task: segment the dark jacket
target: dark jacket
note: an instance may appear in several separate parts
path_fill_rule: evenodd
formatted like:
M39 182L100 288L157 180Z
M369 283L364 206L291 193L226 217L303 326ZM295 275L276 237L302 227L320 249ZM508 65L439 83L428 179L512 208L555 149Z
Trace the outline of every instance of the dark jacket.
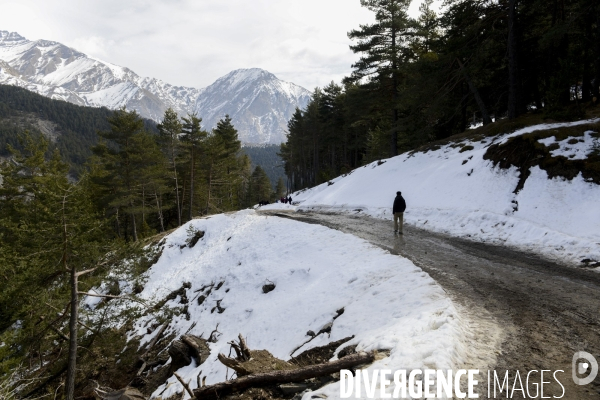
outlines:
M406 208L406 203L402 196L401 195L397 195L394 201L393 206L393 213L404 212Z

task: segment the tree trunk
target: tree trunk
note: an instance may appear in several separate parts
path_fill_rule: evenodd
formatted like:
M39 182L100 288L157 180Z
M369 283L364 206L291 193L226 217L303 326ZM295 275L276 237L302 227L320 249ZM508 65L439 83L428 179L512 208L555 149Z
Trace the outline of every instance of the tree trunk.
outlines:
M518 62L517 49L516 26L516 4L517 0L509 0L508 19L508 65L509 69L508 100L508 119L515 119L519 114L519 98L518 75Z
M117 235L120 239L121 238L121 234L119 218L119 208L117 208L115 209L116 217L116 223Z
M65 385L65 396L66 400L74 400L74 395L76 371L77 348L78 340L77 336L78 306L78 290L77 283L78 279L74 266L69 269L68 262L68 245L67 224L65 212L66 202L66 194L63 198L62 209L63 238L62 263L63 271L70 271L71 300L70 307L69 332L69 344L67 374Z
M319 162L318 139L318 133L316 127L313 126L312 130L313 132L313 179L312 184L314 185L318 185L316 184L320 183L318 180L319 168Z
M132 219L133 238L134 242L137 242L138 240L137 229L135 216L132 212L130 215ZM133 203L130 203L130 206L133 207Z
M162 209L160 201L156 191L155 189L154 193L157 206L158 214L159 219L161 228L161 232L163 232L165 231L164 226L164 221Z
M210 200L211 196L212 176L212 160L209 169L208 184L208 188L206 210L206 214L207 216L209 212Z
M313 365L292 370L275 371L245 376L237 379L219 383L214 385L206 386L194 390L195 399L217 399L232 392L246 389L252 387L258 387L284 383L300 382L308 379L336 373L343 369L347 369L355 367L359 365L372 363L375 359L375 353L357 353L328 363Z
M142 184L142 229L144 229L145 215L145 185Z
M586 51L583 58L582 63L583 61L582 81L581 90L582 90L581 97L582 102L587 102L591 100L591 82L588 63L587 56L587 51Z
M474 97L479 108L482 116L483 121L483 125L486 125L492 123L492 121L482 100L477 89L467 73L461 61L458 58L457 61L460 68Z
M597 19L596 20L596 38L594 60L594 76L592 88L592 94L596 99L596 103L599 99L600 95L600 39L600 21L600 7L596 6Z
M78 279L74 268L71 268L70 275L71 273L71 297L69 327L69 346L68 361L67 374L65 386L65 394L66 400L73 400L74 396L76 369L77 350L78 340L77 334L78 308Z
M177 204L178 226L181 226L181 203L179 197L178 179L177 174L175 156L174 151L175 143L174 145L174 140L171 136L171 153L173 169L173 174L175 182L176 200Z
M194 157L195 159L194 149L192 145L191 154L191 159L190 180L190 192L189 211L188 220L192 220L193 212L193 207L194 185L194 174L195 162Z
M392 85L393 85L392 92L392 98L393 116L391 138L391 152L390 156L393 157L398 154L398 148L397 144L398 140L398 122L399 118L398 107L398 77L397 70L396 39L396 30L394 26L394 20L392 15Z

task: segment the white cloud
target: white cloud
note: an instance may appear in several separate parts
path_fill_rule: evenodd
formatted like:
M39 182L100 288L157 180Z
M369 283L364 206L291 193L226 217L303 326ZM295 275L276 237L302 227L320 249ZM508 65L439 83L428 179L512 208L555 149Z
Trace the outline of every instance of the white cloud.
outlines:
M179 0L88 0L84 2L77 0L4 0L0 17L0 29L18 32L29 39L42 39L55 40L95 57L130 68L139 75L155 77L173 84L200 87L207 86L219 77L237 68L260 67L311 90L316 86L324 86L332 80L338 81L351 70L351 64L358 58L349 49L348 31L373 20L372 13L361 7L359 0ZM419 8L416 2L411 8Z
M105 38L97 36L88 37L76 38L72 41L72 46L78 50L90 56L104 60L108 61L109 49L115 45L115 42L112 40L106 40Z

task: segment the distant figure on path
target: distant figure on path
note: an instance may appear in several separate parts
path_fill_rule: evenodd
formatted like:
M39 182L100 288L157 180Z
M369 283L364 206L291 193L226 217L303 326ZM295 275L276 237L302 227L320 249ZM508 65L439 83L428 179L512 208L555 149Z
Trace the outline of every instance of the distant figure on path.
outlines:
M406 203L400 192L399 190L393 204L394 233L403 234L403 214L406 208Z
M290 195L287 200L288 200L288 204L292 205L290 204L292 204L292 199Z

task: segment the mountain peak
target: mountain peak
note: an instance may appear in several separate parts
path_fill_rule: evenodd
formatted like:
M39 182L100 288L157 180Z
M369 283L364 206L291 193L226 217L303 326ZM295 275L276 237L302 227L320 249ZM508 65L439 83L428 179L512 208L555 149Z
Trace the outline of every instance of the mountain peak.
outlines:
M157 121L161 120L167 108L172 108L180 115L195 112L202 117L206 128L212 128L226 113L231 116L243 143L250 144L281 143L285 138L287 122L297 107L304 108L310 99L310 92L292 83L279 80L275 75L261 68L237 69L220 78L207 88L199 89L188 87L174 86L154 78L142 78L129 69L88 56L58 42L43 40L29 41L15 32L0 31L0 83L23 87L46 96L82 105L115 109L124 105L129 109L135 110L142 116Z
M249 82L253 82L259 80L278 80L278 78L273 74L265 70L258 68L248 68L246 69L237 69L230 72L217 80L215 83L226 82L230 85L235 87L241 83Z
M209 126L213 126L227 114L232 118L234 124L240 133L240 137L245 144L278 144L284 141L288 121L297 107L302 108L306 106L310 98L310 93L305 89L290 82L286 82L279 79L273 74L260 68L237 69L220 78L214 83L203 90L197 100L196 107L196 112L203 117L203 121Z
M16 32L11 32L0 30L0 42L6 43L26 41L27 39L20 35Z

